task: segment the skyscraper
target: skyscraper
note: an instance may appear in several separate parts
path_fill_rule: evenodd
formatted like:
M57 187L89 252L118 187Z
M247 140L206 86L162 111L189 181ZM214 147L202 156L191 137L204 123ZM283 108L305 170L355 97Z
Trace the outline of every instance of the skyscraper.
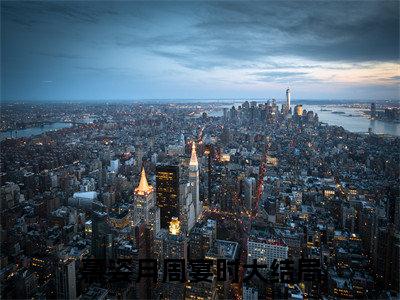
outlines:
M107 213L103 212L94 211L92 215L92 255L97 259L104 259L108 257L111 251L112 237L110 233L110 228L107 219Z
M199 191L199 172L197 156L196 151L196 146L194 141L193 141L192 145L191 160L190 158L189 169L189 180L191 184L192 192L192 196L193 202L195 206L195 219L197 219L201 213L202 211L202 203L200 202Z
M174 217L179 217L179 166L163 165L158 165L156 168L156 197L157 205L160 209L160 227L165 229L169 229L169 224L173 216Z
M293 116L293 120L297 121L298 122L302 120L303 118L303 108L301 104L299 104L294 107Z
M187 257L187 239L185 234L181 232L180 221L174 216L169 223L167 229L161 229L156 238L157 252L159 256L158 258L161 264L165 263L165 259L182 259L186 261ZM159 297L161 299L184 299L185 283L178 281L168 281L162 283L162 288ZM163 269L163 272L167 272L163 277L168 275L168 267L170 271L173 265L169 264L166 269ZM185 272L185 266L183 266L183 272ZM186 277L185 273L184 277Z
M303 108L301 104L299 104L295 106L295 113L297 117L302 117L303 113Z
M291 89L287 88L286 93L286 108L289 113L290 109L290 104L291 106L290 101L290 90Z
M76 280L75 261L71 260L70 261L60 262L56 270L56 283L57 299L76 299Z
M144 167L142 167L141 176L140 181L138 187L134 191L135 202L134 207L134 223L139 222L141 219L147 223L149 222L149 214L150 210L155 204L155 197L154 188L148 184Z

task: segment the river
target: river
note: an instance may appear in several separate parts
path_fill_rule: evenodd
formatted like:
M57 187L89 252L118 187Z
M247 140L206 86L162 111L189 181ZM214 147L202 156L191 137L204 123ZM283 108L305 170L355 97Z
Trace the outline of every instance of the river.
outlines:
M339 106L335 106L307 105L303 105L303 108L307 110L311 110L318 114L320 122L324 122L330 125L342 126L346 130L353 132L368 132L368 129L371 128L372 132L376 134L384 134L394 136L400 136L400 124L396 123L378 120L371 120L367 116L363 114L361 109L351 108ZM337 112L345 112L343 114L332 113L336 111Z
M46 132L60 130L58 129L69 128L73 126L73 124L71 123L57 122L49 124L48 124L41 126L17 130L11 130L3 132L0 133L0 140L2 140L8 138L14 138L31 137L37 135L39 135Z

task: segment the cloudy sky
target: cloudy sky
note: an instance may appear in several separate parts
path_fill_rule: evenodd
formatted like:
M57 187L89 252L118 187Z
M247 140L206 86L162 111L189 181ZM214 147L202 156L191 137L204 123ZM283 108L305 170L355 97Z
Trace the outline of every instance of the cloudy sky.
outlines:
M290 85L294 99L398 99L400 78L399 59L399 2L371 1L320 1L206 2L183 1L143 2L2 2L1 3L1 100L42 100L151 99L283 98L285 88Z

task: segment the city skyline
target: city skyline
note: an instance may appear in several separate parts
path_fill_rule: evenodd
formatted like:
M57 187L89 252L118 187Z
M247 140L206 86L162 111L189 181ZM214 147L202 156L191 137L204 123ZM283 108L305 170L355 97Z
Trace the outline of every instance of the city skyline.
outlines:
M398 13L399 3L395 1L341 2L270 2L240 2L115 2L56 2L2 2L1 101L137 100L150 99L215 99L270 98L285 99L282 91L289 86L293 91L293 100L306 99L354 99L373 100L388 99L397 100L399 96L399 18Z
M393 299L399 296L400 205L399 182L400 109L387 103L370 103L312 107L291 102L291 93L287 91L287 103L246 101L234 106L212 103L180 104L160 103L152 105L132 104L11 104L2 106L1 173L0 201L1 207L1 299L240 299L247 300L270 299ZM362 130L346 127L345 122L360 123ZM373 125L386 124L382 133ZM28 135L18 135L18 131L29 131ZM332 121L323 122L328 114Z

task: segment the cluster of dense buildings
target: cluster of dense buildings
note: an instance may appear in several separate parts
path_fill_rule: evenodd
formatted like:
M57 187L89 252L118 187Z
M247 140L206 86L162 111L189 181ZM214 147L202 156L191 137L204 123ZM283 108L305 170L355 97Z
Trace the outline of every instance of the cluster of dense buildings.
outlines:
M391 122L400 122L400 108L398 107L385 107L377 108L377 107L376 103L371 103L369 114L372 119L376 119L385 120Z
M37 299L53 298L62 299L234 299L379 298L389 298L399 294L400 206L399 189L399 138L346 132L343 128L324 125L319 122L317 114L298 105L291 107L290 90L286 90L287 101L280 109L274 100L261 103L247 101L238 107L222 108L223 116L209 116L200 105L167 104L147 105L100 105L91 107L94 123L83 124L29 138L6 139L1 142L1 239L0 268L2 298ZM318 275L312 280L281 277L274 281L272 267L280 263L279 271L287 270L281 266L306 260L318 261ZM253 262L268 266L254 273ZM74 119L79 119L79 110L73 107ZM120 277L113 276L117 263ZM88 274L89 262L96 271ZM68 108L63 113L63 119L68 117ZM87 106L82 111L87 114Z

